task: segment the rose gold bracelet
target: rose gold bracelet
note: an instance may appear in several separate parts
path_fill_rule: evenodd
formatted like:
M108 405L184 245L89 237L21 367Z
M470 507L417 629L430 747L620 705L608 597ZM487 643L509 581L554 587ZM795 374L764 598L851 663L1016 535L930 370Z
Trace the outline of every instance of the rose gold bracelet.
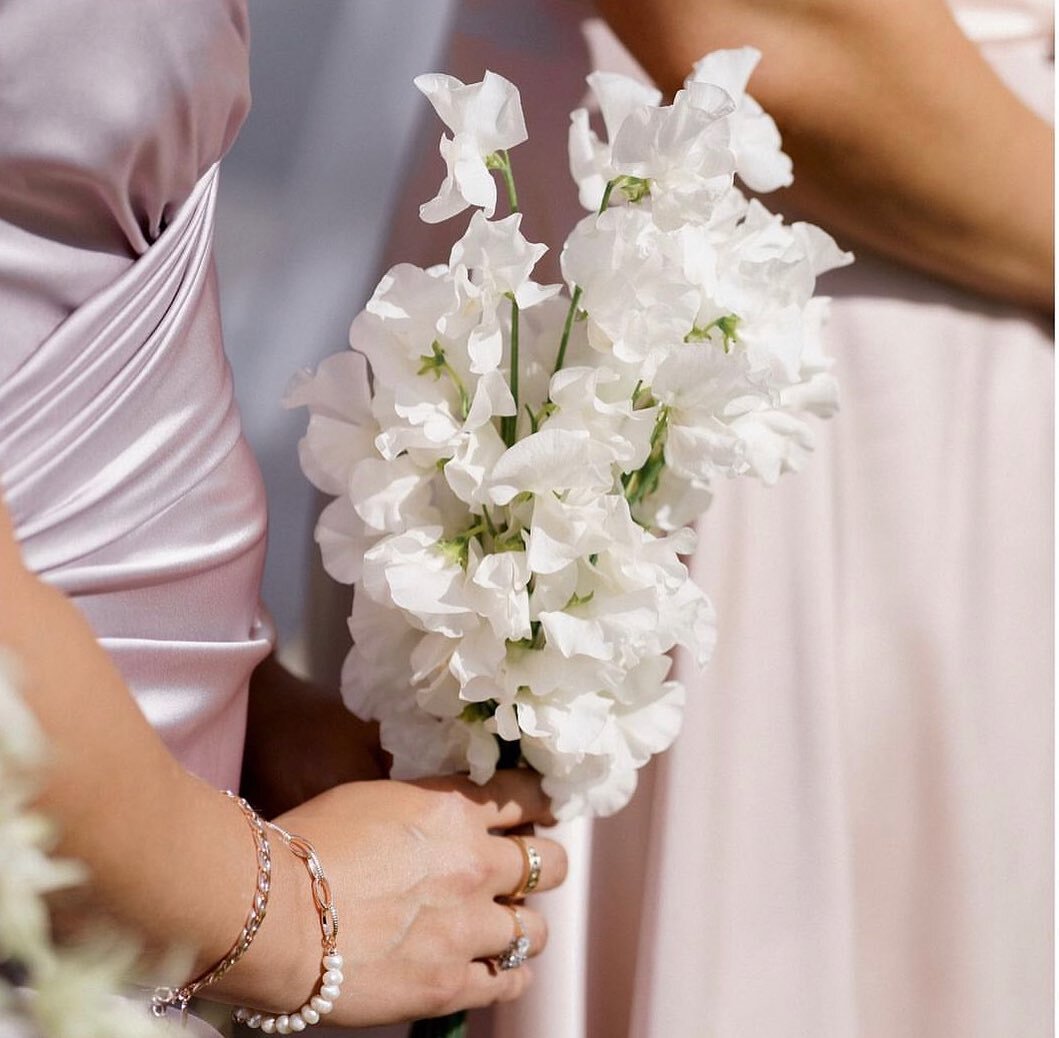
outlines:
M170 1008L177 1008L185 1019L190 1001L198 991L220 979L237 963L250 947L265 918L271 884L271 850L266 829L266 824L244 799L229 791L225 791L225 795L235 801L247 819L254 841L257 866L257 878L252 905L240 934L230 949L214 966L179 988L156 987L151 1003L151 1014L157 1017L164 1017Z
M267 826L276 832L290 849L303 863L309 875L314 903L318 915L322 948L320 981L316 993L296 1011L274 1015L243 1007L236 1008L232 1014L235 1021L245 1023L250 1029L260 1029L262 1033L283 1035L300 1032L317 1023L330 1013L341 994L344 959L337 949L338 918L329 884L315 849L308 841L281 828L274 823L268 821Z

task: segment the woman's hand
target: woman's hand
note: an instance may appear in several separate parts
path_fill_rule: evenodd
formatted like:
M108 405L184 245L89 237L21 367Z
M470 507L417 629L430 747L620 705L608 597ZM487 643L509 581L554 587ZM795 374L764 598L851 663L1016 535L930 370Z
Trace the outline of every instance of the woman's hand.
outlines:
M186 976L158 978L167 985L182 982L218 962L241 930L254 890L256 854L244 819L230 799L182 769L149 726L117 671L75 607L24 569L6 514L0 503L0 643L15 653L23 673L23 693L49 738L53 758L38 805L61 826L60 854L85 861L93 877L79 910L131 929L150 949L188 948L195 958ZM426 1016L517 996L530 980L527 966L496 974L486 960L503 952L516 933L512 913L494 900L515 890L522 876L522 852L516 842L490 832L552 821L536 775L513 770L480 788L459 777L412 783L376 781L340 785L281 816L280 824L314 843L329 876L341 922L338 945L347 963L342 997L331 1019L340 1024L365 1025ZM231 972L202 995L274 1011L296 1011L315 991L321 952L318 921L305 868L276 838L270 904L264 924L246 955ZM565 854L554 841L533 838L544 860L538 890L556 886L566 874ZM521 910L533 952L542 950L547 936L536 912ZM311 739L302 749L311 761L314 747Z
M273 817L341 783L386 778L390 761L378 743L378 725L357 719L339 700L337 693L321 688L287 671L272 655L257 667L251 679L246 740L240 790L264 817Z
M528 966L499 972L491 962L513 941L516 926L512 911L496 900L517 890L523 873L523 851L505 832L532 823L549 824L552 820L536 774L521 769L499 773L491 783L481 788L460 777L408 782L362 782L339 786L275 819L283 828L306 838L315 846L332 887L340 923L338 947L345 960L342 994L328 1023L359 1026L435 1016L518 997L531 980ZM291 1013L313 995L320 955L319 926L304 869L274 838L274 864L280 865L266 922L246 958L252 972L259 972L261 954L283 942L294 954L296 974L277 985L273 1003L254 1007ZM565 879L567 865L563 847L548 838L531 838L543 860L538 891L553 888ZM548 937L540 914L523 906L519 911L534 955L542 950ZM238 997L240 967L221 985L224 996Z

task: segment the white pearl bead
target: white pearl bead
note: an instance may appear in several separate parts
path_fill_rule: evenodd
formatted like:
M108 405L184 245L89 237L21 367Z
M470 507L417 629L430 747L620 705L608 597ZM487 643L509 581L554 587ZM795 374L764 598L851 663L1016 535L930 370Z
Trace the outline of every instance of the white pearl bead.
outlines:
M339 969L330 969L325 972L322 977L322 983L329 985L341 985L344 980L344 974Z
M333 1002L329 1001L325 998L318 996L313 996L310 1002L311 1007L317 1011L321 1016L329 1014L333 1009Z
M338 985L324 984L319 989L319 996L330 1001L335 1001L340 997L341 989Z
M306 1029L306 1022L298 1012L290 1015L289 1023L291 1032L300 1032Z
M261 1023L261 1029L263 1033L272 1034L276 1032L276 1020L272 1017L265 1017Z
M307 1024L314 1025L318 1023L320 1019L319 1013L309 1005L307 1004L298 1011Z
M285 1035L291 1033L289 1018L288 1014L283 1014L276 1019L276 1033Z
M334 953L323 956L322 963L325 969L341 969L344 964L344 960L342 954Z

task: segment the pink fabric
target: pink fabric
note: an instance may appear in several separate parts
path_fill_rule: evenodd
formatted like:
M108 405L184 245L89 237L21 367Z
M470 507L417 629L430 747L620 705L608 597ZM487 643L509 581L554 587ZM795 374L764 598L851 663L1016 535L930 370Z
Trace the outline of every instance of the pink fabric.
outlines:
M719 486L692 569L719 609L719 650L702 678L680 657L676 667L690 687L685 728L675 747L644 774L633 805L613 819L562 827L573 869L565 888L538 899L552 931L548 951L534 963L535 983L524 1000L475 1017L475 1038L757 1038L1000 1038L1051 1034L1052 432L1053 343L1044 322L1016 309L993 305L862 252L855 267L825 278L820 289L836 298L828 336L842 385L843 410L819 429L819 449L805 471L770 490L746 481ZM531 139L512 154L529 238L558 243L580 213L565 171L566 112L585 97L583 77L593 66L635 67L607 31L570 3L492 4L467 0L444 69L472 81L488 66L521 87ZM418 203L433 195L441 175L434 134L428 133L401 205L388 259L426 263L444 258L459 225L426 228L414 220ZM1049 112L1052 74L1043 33L1033 39L993 45L987 51L1001 75L1042 112Z
M185 766L221 787L238 782L249 673L269 649L269 631L256 606L266 533L263 494L257 467L242 436L223 350L211 248L218 164L248 107L246 12L235 0L110 0L102 5L71 0L9 0L0 11L0 62L5 82L0 95L0 308L5 329L0 354L0 482L27 565L78 604L127 680L144 713Z

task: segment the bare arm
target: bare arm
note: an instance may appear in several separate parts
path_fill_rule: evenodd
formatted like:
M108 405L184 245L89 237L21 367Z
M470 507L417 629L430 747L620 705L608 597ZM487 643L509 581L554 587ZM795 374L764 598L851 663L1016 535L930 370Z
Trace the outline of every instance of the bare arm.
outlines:
M250 902L257 870L249 831L236 805L182 768L147 724L116 670L73 604L24 569L7 514L0 502L0 643L15 651L26 679L24 693L51 741L53 759L41 805L62 827L61 853L82 859L92 871L90 912L115 919L158 949L180 945L196 951L196 972L218 960L239 933ZM515 843L491 833L550 818L538 781L524 771L506 773L481 789L458 777L419 783L359 782L340 785L280 816L281 824L315 843L331 880L346 936L340 946L350 968L333 1022L355 1026L425 1016L514 997L526 987L529 969L496 974L483 960L504 950L512 935L511 915L493 899L518 886L523 858ZM294 1011L313 993L320 961L319 929L303 867L275 840L272 898L265 923L245 958L226 978L203 994L274 1011ZM555 886L566 872L561 847L540 836L534 840L545 857L541 888ZM525 909L526 926L538 950L545 942L543 920L531 909Z
M942 0L637 0L598 0L598 6L626 45L665 92L676 91L694 61L712 49L753 44L765 55L748 88L776 120L795 166L795 185L785 194L801 212L838 235L986 295L1047 310L1053 306L1052 129L1008 90L959 29Z

